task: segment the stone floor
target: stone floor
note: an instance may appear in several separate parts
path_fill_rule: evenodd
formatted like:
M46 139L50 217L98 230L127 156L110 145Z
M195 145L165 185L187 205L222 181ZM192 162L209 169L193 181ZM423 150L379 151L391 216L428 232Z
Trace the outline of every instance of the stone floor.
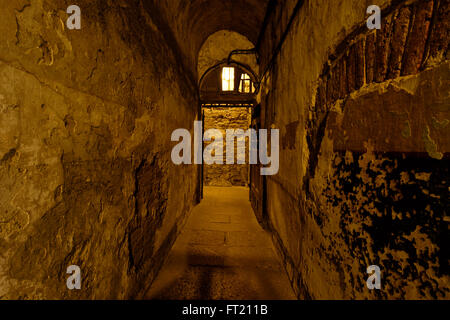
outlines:
M241 187L222 188L218 187L205 187L204 194L204 199L193 211L182 233L176 242L167 260L146 296L147 299L220 299L224 300L233 299L296 299L284 270L273 248L270 237L259 225L254 215L248 200L248 189Z

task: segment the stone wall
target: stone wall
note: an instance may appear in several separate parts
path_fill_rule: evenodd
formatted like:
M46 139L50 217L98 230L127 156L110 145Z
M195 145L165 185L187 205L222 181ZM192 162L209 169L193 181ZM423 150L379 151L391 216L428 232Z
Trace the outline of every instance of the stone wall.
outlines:
M249 168L248 151L248 138L246 142L246 150L239 149L239 152L244 152L246 156L246 164L237 164L238 145L235 139L235 164L226 165L226 129L237 129L248 130L251 119L251 111L249 107L204 107L204 130L213 129L217 129L221 131L223 136L223 158L224 164L204 164L204 183L208 186L220 186L224 187L235 186L248 186L248 172ZM205 148L211 142L204 142Z
M383 8L381 31L369 31L365 25L367 4L363 1L349 0L338 2L306 0L295 18L280 52L264 77L261 96L263 126L281 129L280 171L278 175L267 178L267 221L294 288L300 298L325 299L348 298L403 298L414 299L450 297L448 261L450 257L448 248L449 228L448 204L449 188L450 115L448 90L449 72L448 50L450 1L372 1ZM260 70L265 70L272 52L288 23L294 5L289 1L281 1L270 18L267 29L273 36L264 38L260 48L262 65ZM368 290L366 286L368 265L377 265L381 268L382 290Z
M175 128L191 128L197 116L198 99L194 79L187 77L177 60L179 54L169 47L159 25L155 25L153 14L140 7L141 1L103 1L77 0L82 12L82 30L68 30L65 26L69 2L60 0L14 0L1 3L0 16L0 155L0 299L63 298L121 298L138 297L141 291L149 286L181 228L188 212L198 200L198 166L174 166L170 159L170 135ZM69 291L66 287L67 267L73 264L80 266L82 274L82 290Z

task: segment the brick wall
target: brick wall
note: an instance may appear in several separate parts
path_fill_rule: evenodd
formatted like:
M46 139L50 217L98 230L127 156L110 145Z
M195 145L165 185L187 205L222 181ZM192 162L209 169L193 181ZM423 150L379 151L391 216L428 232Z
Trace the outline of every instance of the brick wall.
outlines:
M264 73L260 99L262 108L262 127L278 127L281 133L280 170L276 176L267 177L267 221L298 298L324 299L449 298L448 273L449 252L444 239L449 239L448 191L450 139L448 82L449 76L448 41L449 37L449 1L373 1L382 8L382 30L369 30L366 25L366 2L349 0L339 2L305 0L272 66ZM283 31L279 26L286 25L292 5L281 2L273 11L267 32L275 34L272 40L264 38L261 44L261 62L267 64ZM368 290L365 282L367 278L366 268L372 264L379 265L382 273L382 290Z

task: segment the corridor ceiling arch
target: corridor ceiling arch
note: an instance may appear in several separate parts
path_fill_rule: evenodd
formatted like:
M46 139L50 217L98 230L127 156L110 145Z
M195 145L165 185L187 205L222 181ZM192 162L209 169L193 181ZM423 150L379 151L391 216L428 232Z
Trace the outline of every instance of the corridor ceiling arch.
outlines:
M248 38L243 35L233 31L225 30L221 30L208 37L201 47L198 57L197 71L200 78L209 69L224 61L228 58L230 53L234 50L246 50L253 49L255 46ZM259 74L259 66L257 62L256 54L237 54L232 56L232 60L241 63L249 68L254 74Z
M266 11L270 0L167 0L163 1L157 0L142 0L145 8L153 16L158 18L168 28L165 28L167 32L173 31L169 38L176 41L183 56L187 58L186 65L190 67L193 73L197 74L196 68L198 55L201 48L209 36L220 30L230 30L241 34L248 38L252 43L256 44L266 15ZM198 80L200 75L196 75Z
M199 88L200 98L203 103L253 103L255 100L255 96L259 89L259 84L257 75L253 72L249 66L236 61L229 62L226 60L223 61L209 68L202 76L199 83ZM232 69L232 79L224 80L223 73L225 69ZM224 86L228 81L231 86L224 89Z

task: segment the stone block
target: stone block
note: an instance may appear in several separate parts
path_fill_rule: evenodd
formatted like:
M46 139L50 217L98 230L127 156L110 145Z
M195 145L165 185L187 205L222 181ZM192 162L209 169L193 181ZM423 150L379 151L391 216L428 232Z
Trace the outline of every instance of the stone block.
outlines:
M407 75L416 74L421 66L423 60L426 42L427 42L429 28L433 10L433 1L430 0L418 1L414 6L414 11L413 24L408 39L403 61L404 61L402 68L402 75Z
M426 62L427 64L431 64L439 62L446 58L446 55L448 51L448 47L450 39L450 0L442 0L437 2L440 4L437 8L437 12L435 12L435 18L433 24L429 41L429 45Z
M376 63L376 33L372 31L366 38L365 60L366 70L366 83L369 84L373 82L374 80L375 69Z
M374 76L376 82L383 82L386 78L388 67L388 60L390 51L391 37L393 26L393 22L392 15L382 18L381 30L377 30L376 43L376 66Z

